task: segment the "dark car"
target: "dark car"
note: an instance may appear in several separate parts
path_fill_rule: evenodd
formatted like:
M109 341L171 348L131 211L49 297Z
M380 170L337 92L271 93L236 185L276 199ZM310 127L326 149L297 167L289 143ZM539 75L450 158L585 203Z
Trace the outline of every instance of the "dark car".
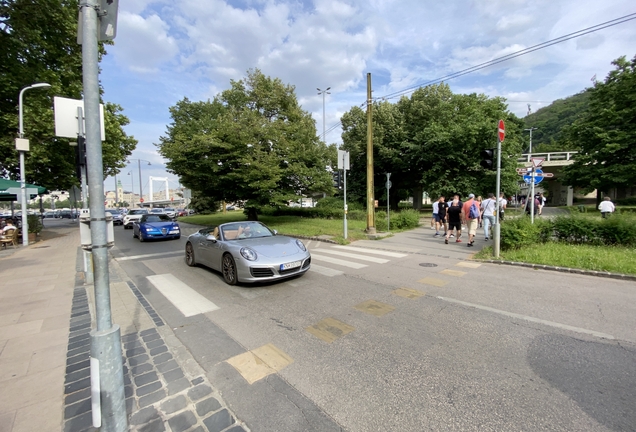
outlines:
M72 214L71 210L62 210L61 212L60 210L58 217L61 218L65 218L72 219Z

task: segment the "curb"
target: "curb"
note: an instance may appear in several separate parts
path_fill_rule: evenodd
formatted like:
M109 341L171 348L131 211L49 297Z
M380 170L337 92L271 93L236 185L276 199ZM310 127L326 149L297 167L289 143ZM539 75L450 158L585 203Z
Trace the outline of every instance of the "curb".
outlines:
M631 275L599 271L588 270L573 268L560 267L547 265L508 261L494 260L488 260L474 259L473 261L496 264L507 265L530 268L541 270L555 271L564 273L568 273L608 278L630 281L636 281L636 275Z

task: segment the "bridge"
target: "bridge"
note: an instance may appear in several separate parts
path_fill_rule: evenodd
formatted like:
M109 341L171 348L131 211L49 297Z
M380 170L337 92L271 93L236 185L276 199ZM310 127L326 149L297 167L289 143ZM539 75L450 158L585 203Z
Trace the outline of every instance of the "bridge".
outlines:
M551 178L545 178L542 182L535 186L535 191L544 192L548 198L548 205L557 206L569 206L573 205L574 192L572 187L561 183L559 179L561 172L560 167L572 164L575 160L571 157L579 152L574 151L569 151L565 152L531 153L522 154L518 159L519 164L525 167L532 166L531 158L540 158L544 159L541 168L543 172L551 173L555 176ZM522 195L529 193L530 187L521 180L520 185Z

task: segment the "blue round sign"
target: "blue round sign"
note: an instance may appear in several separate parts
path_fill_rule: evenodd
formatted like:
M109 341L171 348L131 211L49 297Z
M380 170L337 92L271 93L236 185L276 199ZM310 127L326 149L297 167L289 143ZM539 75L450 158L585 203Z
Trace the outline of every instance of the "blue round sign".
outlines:
M526 184L531 184L532 182L532 178L531 174L527 174L523 176L523 178ZM540 183L543 179L545 177L539 176L535 176L534 179L534 184L536 185ZM535 174L542 174L543 172L542 170L537 168L536 170L535 168Z

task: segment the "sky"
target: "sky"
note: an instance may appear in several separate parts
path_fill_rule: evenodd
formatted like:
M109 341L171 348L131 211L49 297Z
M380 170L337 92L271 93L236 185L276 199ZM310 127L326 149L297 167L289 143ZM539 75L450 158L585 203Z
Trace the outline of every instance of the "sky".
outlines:
M122 170L118 178L126 189L139 190L139 161L146 195L149 177L168 177L170 188L178 187L178 177L168 172L156 146L171 121L169 109L185 97L193 101L209 100L230 86L230 81L244 78L248 69L254 68L294 86L300 105L314 117L318 136L323 133L323 95L326 129L336 128L326 134L326 143L341 143L339 121L343 114L366 100L366 74L371 73L374 98L382 98L511 53L636 12L636 4L631 0L458 0L442 2L426 0L278 0L134 0L120 2L116 37L102 61L100 79L104 89L104 100L121 105L130 122L124 129L138 140L138 146L131 156L129 167ZM533 112L556 100L573 95L591 86L593 77L602 81L613 68L611 62L622 55L630 59L636 55L636 19L548 47L448 81L453 93L478 93L506 97L510 111L521 117L527 115L529 103ZM105 190L113 190L116 182L110 176L105 182ZM153 190L163 190L164 186L157 181ZM318 95L318 89L328 89L330 94Z

